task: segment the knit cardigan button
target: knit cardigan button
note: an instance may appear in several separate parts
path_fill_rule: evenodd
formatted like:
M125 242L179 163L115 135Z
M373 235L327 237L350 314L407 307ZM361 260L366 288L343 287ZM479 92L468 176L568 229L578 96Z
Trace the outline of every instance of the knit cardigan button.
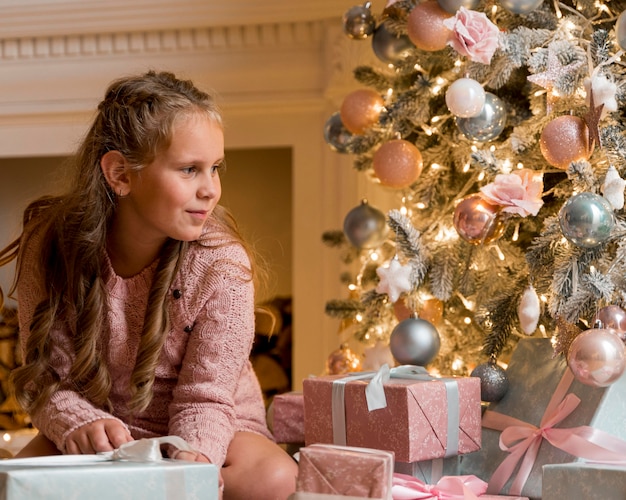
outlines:
M189 333L191 333L193 328L193 326L191 325L187 325L186 327L185 325L184 332Z
M173 292L173 297L176 299L180 299L182 295L182 292L178 289L174 289Z

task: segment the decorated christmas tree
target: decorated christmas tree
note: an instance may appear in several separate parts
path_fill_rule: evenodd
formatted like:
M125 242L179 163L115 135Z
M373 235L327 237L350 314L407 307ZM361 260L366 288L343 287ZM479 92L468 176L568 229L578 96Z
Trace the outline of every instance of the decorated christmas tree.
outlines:
M626 46L626 15L621 15L625 2L514 0L390 0L382 12L372 12L370 3L355 6L343 14L343 30L352 43L370 44L378 64L354 68L353 75L360 88L346 95L339 109L329 117L324 130L326 143L338 154L353 155L355 170L397 195L397 207L385 213L362 199L343 220L343 228L323 234L324 243L338 248L345 265L346 296L328 302L326 313L341 320L341 349L329 355L328 371L357 370L365 365L345 346L357 342L370 366L392 355L397 363L427 365L429 370L443 374L481 376L484 401L500 399L508 383L502 369L520 337L537 336L552 338L555 355L566 356L577 379L590 385L607 386L624 372L624 337L626 329L626 253L624 201L626 166L626 69L620 59ZM585 362L600 355L602 370L587 371Z

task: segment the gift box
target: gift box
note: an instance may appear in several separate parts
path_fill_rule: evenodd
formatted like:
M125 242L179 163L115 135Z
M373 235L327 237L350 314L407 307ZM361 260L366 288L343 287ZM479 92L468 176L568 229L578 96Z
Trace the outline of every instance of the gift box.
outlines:
M624 500L626 496L626 466L583 463L571 463L567 464L547 464L543 468L542 500L556 500L581 498L590 499L596 498L604 500Z
M391 378L381 384L386 400L386 407L369 411L366 391L377 374L333 375L308 378L303 381L305 416L305 444L329 443L393 451L397 461L409 463L453 456L478 450L481 445L480 379L471 377L444 379L434 378L417 369L422 367L400 367L391 370Z
M319 444L300 448L296 492L318 493L387 500L391 500L391 486L393 471L393 453L387 451L331 445Z
M427 484L434 484L440 479L445 476L456 476L459 472L459 459L457 455L453 457L436 459L410 463L396 461L394 467L394 472L412 476L421 481Z
M8 459L0 461L0 500L84 500L117 500L129 498L143 498L153 500L217 500L219 482L217 466L207 463L162 459L158 439L165 439L164 443L171 443L165 437L135 441L124 445L114 452L100 455L64 455L29 458Z
M585 448L590 446L608 459L626 459L626 454L621 454L619 448L624 449L626 434L624 419L626 412L626 375L606 388L598 388L582 384L575 380L563 357L553 356L553 348L549 339L520 339L506 372L510 387L503 399L490 405L483 418L482 450L460 457L460 473L476 475L489 482L489 494L504 493L521 495L540 500L542 493L542 467L547 464L561 464L579 462L585 459ZM605 443L609 443L609 449L588 443L590 426L596 435L604 433ZM500 450L500 435L511 451ZM581 445L577 456L571 447L576 443ZM517 438L509 442L509 436Z
M292 444L304 444L304 397L301 390L275 395L268 411L268 425L277 443Z

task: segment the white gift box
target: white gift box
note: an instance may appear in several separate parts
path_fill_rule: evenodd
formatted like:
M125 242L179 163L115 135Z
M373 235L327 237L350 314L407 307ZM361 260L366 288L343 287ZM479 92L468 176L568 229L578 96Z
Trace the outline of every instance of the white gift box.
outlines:
M143 500L218 500L218 471L216 466L206 463L164 459L160 458L159 441L155 441L158 458L109 453L101 455L62 455L36 458L10 459L0 461L0 500ZM128 444L141 444L150 440L139 440Z

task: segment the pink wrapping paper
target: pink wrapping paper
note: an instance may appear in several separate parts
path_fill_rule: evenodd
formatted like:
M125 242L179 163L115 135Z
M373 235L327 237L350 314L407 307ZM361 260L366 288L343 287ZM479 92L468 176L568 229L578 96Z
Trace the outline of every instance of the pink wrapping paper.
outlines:
M271 429L276 442L280 443L297 444L304 444L304 397L302 392L294 391L274 396L272 403Z
M393 453L380 450L365 449L332 445L316 444L300 448L299 467L296 488L297 492L320 493L386 500L391 500L391 493L393 470Z
M350 381L345 386L345 405L346 445L393 451L397 460L403 462L413 462L445 457L448 449L447 437L448 411L445 384L437 380L420 381L394 378L384 384L387 407L369 412L364 391L368 381ZM345 376L331 375L305 379L303 385L305 412L305 443L309 445L315 443L333 443L332 398L333 381ZM469 453L481 449L481 437L480 379L474 377L456 378L459 394L459 434L458 443L451 443L449 447L457 449L458 454Z

